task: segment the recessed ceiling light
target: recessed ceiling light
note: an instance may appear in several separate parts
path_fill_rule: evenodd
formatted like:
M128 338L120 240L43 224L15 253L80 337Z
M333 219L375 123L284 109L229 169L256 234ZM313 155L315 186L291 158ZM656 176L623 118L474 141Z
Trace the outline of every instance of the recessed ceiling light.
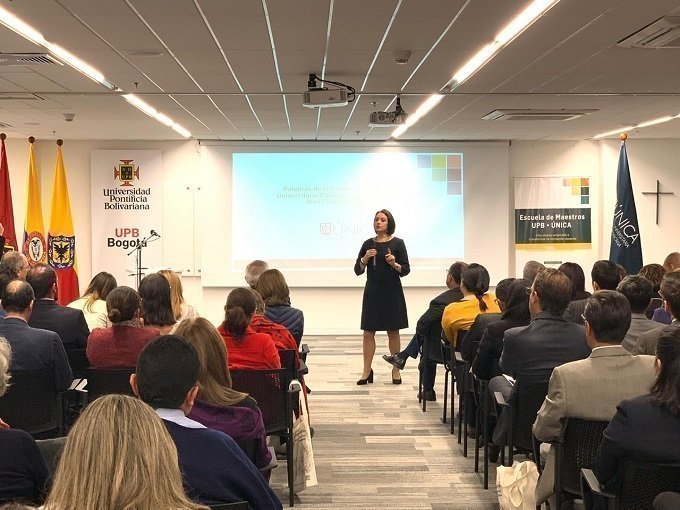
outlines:
M164 55L164 52L159 50L131 50L128 54L131 56L148 58L157 57Z

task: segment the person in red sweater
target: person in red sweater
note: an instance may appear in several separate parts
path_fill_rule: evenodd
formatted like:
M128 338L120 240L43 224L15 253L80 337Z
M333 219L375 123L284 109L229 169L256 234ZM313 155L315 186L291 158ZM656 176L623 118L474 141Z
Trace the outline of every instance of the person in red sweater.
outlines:
M113 326L106 328L96 328L90 333L87 344L86 354L90 364L93 368L135 368L137 361L138 355L147 343L161 334L158 330L144 326L140 319L140 311L141 299L138 293L130 287L120 286L111 291L106 299L108 318Z
M250 289L244 288L236 288L229 293L225 307L225 320L218 330L224 341L228 352L229 369L272 369L281 368L280 360L276 346L270 335L263 333L257 333L251 326L252 319L256 308L255 298Z

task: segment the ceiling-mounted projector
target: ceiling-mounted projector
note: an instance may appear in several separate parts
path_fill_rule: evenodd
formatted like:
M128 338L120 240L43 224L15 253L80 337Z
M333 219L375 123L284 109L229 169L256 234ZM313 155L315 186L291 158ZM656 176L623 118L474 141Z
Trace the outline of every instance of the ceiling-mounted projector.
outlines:
M303 106L309 108L316 108L337 107L346 106L348 103L348 95L346 90L342 89L336 89L319 88L310 90L303 93Z
M350 102L354 101L355 95L355 89L348 85L338 82L324 80L313 74L309 74L308 84L308 90L303 93L303 106L309 108L321 108L346 106ZM317 80L323 83L333 84L336 88L321 87L317 87Z
M397 96L395 110L391 112L372 112L369 117L369 127L374 128L392 127L404 124L408 116L408 114L402 109L399 96Z

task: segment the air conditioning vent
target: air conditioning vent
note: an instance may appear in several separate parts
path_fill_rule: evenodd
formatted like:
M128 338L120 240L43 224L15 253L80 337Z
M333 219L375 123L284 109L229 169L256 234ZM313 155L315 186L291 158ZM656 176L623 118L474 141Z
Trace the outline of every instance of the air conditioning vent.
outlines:
M569 109L505 109L501 110L495 110L484 116L481 120L504 121L565 121L574 119L598 111L597 109L581 109L577 110Z
M651 48L655 49L662 48L680 48L680 16L665 16L648 25L618 42L618 46L630 48Z
M15 66L54 65L54 64L63 65L58 60L45 53L0 53L0 66Z

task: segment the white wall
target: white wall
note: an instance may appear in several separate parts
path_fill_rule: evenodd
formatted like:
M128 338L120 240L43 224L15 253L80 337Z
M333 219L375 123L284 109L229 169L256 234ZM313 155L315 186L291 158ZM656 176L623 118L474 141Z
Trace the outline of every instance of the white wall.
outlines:
M563 142L514 142L509 149L509 167L487 168L478 175L466 175L465 203L467 219L486 212L487 221L466 227L466 260L507 267L507 274L492 274L492 282L511 274L513 266L519 270L528 258L543 260L573 260L583 264L586 274L594 261L608 256L610 228L615 200L616 170L619 144L615 141L567 141ZM185 297L214 323L219 323L224 315L222 309L229 289L203 288L200 283L201 251L210 248L204 233L209 221L196 212L201 202L200 147L196 142L176 142L68 141L63 146L76 236L81 290L91 279L90 151L110 149L156 149L162 151L164 171L164 190L163 259L158 265L169 266L184 273ZM513 252L512 177L542 175L591 175L593 179L593 249L578 253ZM672 222L680 213L680 183L674 166L680 159L680 140L628 140L628 152L642 238L644 263L662 261L667 253L680 249L679 230ZM294 305L304 310L306 318L306 331L311 334L343 334L358 333L362 288L294 288L291 292ZM28 143L24 140L6 140L12 186L17 237L22 238L25 204ZM39 170L46 229L49 224L49 207L56 150L55 141L36 141L36 164ZM418 317L439 289L406 287L411 331ZM657 177L661 182L663 191L674 191L675 196L662 198L660 226L654 225L655 198L641 195L641 191L653 191ZM462 144L446 144L439 147L457 148Z

